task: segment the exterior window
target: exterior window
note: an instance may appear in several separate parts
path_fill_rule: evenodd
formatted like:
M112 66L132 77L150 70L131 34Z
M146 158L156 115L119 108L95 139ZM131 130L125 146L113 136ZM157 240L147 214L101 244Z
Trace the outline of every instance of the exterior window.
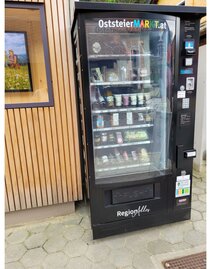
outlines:
M53 104L52 87L51 80L49 56L48 50L44 6L41 4L38 5L34 4L6 4L5 17L5 108L52 106Z

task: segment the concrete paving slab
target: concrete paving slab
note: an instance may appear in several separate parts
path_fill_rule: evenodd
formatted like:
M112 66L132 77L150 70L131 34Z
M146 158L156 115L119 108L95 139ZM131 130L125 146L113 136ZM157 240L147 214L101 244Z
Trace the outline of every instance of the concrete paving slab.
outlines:
M40 247L47 241L47 235L42 232L40 233L36 233L31 235L26 239L24 243L27 248L27 249L31 249L35 248Z
M88 248L87 242L86 244L83 240L79 239L80 240L69 241L65 247L63 251L67 254L70 258L77 257L81 256L85 254Z
M15 262L21 259L21 258L27 251L26 247L22 244L17 244L13 245L11 244L6 247L5 253L5 257L6 263Z
M27 251L21 259L20 262L27 268L34 266L38 266L42 264L44 260L44 259L47 255L47 253L41 247L39 248L32 249Z
M116 249L111 251L109 256L108 259L110 263L114 265L118 268L122 268L127 266L131 266L132 264L134 253L129 250L125 248L120 248L122 249Z
M110 248L103 243L97 243L99 244L90 245L86 253L86 257L91 261L94 263L101 262L107 259L108 255L110 252Z
M51 253L61 251L63 248L64 250L65 245L67 244L67 240L65 239L63 235L57 235L57 236L49 238L46 242L43 247L46 251L46 252Z
M63 269L67 265L69 258L62 252L56 252L58 253L54 253L47 255L45 259L44 258L43 267L45 269Z
M13 244L18 244L24 242L25 239L29 236L29 232L25 229L19 229L17 230L13 230L15 231L11 233L6 239L8 243Z

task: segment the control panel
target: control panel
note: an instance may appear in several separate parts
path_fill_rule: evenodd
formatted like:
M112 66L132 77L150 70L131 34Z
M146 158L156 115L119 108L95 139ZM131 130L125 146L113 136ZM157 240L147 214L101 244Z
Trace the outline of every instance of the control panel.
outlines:
M176 96L177 119L176 140L176 168L175 195L175 206L177 210L181 207L187 207L190 205L191 195L191 186L192 174L191 176L193 158L196 158L196 151L193 147L194 143L194 133L195 111L196 96L197 74L198 57L199 39L199 21L191 19L189 20L181 20L180 22L179 67L178 81Z

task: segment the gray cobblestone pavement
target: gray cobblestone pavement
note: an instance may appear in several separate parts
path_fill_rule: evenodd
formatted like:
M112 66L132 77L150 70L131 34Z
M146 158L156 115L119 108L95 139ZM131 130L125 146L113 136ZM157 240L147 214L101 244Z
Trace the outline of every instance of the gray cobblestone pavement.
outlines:
M191 220L142 230L92 241L92 234L90 224L90 216L89 207L81 203L78 206L75 213L67 216L51 218L41 222L6 229L5 238L5 253L6 269L110 269L160 269L164 267L160 264L164 260L199 252L205 250L206 234L206 182L205 173L200 174L195 171L193 180L192 215Z

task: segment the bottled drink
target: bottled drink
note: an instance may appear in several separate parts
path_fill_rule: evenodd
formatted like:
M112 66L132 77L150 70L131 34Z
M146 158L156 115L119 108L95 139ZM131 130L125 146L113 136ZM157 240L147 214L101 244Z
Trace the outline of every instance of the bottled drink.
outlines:
M107 106L109 108L114 107L114 98L111 91L109 89L106 94Z
M104 128L104 119L103 115L98 115L96 119L96 127L99 128Z
M129 159L127 152L128 151L124 151L123 153L123 157L124 161L128 161Z
M98 87L96 91L97 92L97 96L98 102L100 106L101 107L105 107L106 104L105 99L101 94L100 90Z

